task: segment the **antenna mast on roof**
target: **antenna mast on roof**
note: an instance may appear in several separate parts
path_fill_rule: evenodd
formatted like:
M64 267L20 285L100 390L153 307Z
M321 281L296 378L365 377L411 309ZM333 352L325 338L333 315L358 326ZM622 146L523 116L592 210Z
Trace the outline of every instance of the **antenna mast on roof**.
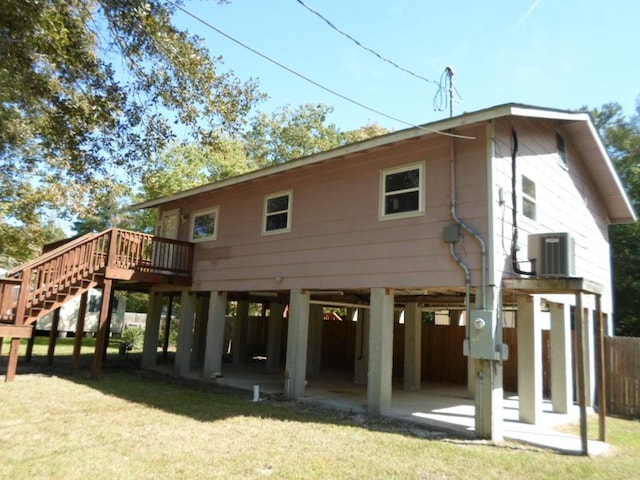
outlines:
M448 66L445 70L448 77L449 83L449 99L450 113L450 117L454 117L454 83L453 79L454 75L453 67Z

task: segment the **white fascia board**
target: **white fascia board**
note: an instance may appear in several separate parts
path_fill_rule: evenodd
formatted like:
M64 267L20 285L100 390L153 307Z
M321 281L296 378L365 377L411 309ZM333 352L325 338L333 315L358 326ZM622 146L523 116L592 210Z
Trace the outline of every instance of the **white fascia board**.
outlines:
M583 121L590 122L591 118L589 114L585 112L574 112L559 110L537 108L523 105L512 105L510 113L515 116L519 116L533 118L540 118L552 120L573 121Z
M611 218L612 223L632 223L637 221L637 215L616 171L597 130L591 119L590 115L587 115L587 119L585 123L600 155L603 158L601 163L605 168L610 180L614 185L615 190L620 193L612 196L618 199L620 210L625 209L627 213L620 218Z

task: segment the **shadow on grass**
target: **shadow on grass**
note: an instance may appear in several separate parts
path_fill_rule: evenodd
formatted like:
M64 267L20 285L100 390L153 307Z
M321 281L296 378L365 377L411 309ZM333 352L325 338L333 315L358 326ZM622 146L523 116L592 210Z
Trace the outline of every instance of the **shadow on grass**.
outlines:
M203 422L213 422L235 417L246 417L267 418L273 420L338 425L431 440L450 439L464 439L455 435L435 430L416 424L395 419L368 417L358 413L344 412L320 406L285 401L278 396L271 395L259 402L253 402L251 392L235 387L175 376L157 371L140 370L141 353L132 352L122 356L111 348L103 364L102 375L99 380L90 379L94 354L81 354L81 371L75 375L71 374L72 355L56 355L53 364L49 365L46 355L34 355L29 363L21 356L18 366L18 375L41 375L58 377L99 391L104 394L173 414L187 417ZM6 368L6 356L2 356L0 367L3 373ZM172 359L165 360L159 359L160 363L172 364Z

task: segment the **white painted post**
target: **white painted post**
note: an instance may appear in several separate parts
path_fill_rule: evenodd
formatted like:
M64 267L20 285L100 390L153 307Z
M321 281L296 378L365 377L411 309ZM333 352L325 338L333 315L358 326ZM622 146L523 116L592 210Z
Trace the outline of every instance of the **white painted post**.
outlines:
M178 334L178 343L176 349L174 370L181 376L185 376L189 373L191 365L191 352L193 341L193 333L195 310L195 295L187 291L181 293L180 316L180 320Z
M368 385L367 389L368 411L370 415L380 415L386 413L391 408L392 384L392 369L393 357L394 295L392 290L387 288L372 288L370 302L371 306L370 317L369 352Z
M157 357L160 325L161 321L162 299L162 294L152 291L149 295L149 300L144 335L144 339L141 366L142 369L150 369L156 366L157 362Z
M569 412L572 403L573 391L571 353L572 349L570 315L570 304L549 303L551 321L550 340L550 347L551 393L552 407L554 412L565 414Z
M203 380L214 380L216 375L221 373L222 367L222 359L224 351L225 330L227 303L227 293L219 291L212 291L210 295L205 350L205 354L203 370Z
M585 336L586 382L586 407L593 407L595 401L596 389L596 385L595 340L594 311L591 309L585 309L584 321L585 323Z
M504 438L504 429L503 406L504 400L503 377L503 367L501 362L496 360L475 359L473 372L475 392L474 396L475 406L475 432L477 437L488 439L494 442L501 442ZM498 311L497 304L500 296L495 288L489 288L488 293L487 305L491 305L491 309L496 311L496 320L495 341L496 345L503 343L503 318Z
M534 296L526 296L520 295L517 299L518 314L517 318L518 375L519 419L525 423L536 424L542 412L542 346L539 316L538 298Z
M285 376L285 394L288 399L292 400L296 400L304 395L306 380L306 373L309 315L309 306L310 296L308 291L297 289L291 289L290 294L289 314Z
M420 390L421 386L421 371L422 323L421 314L416 303L407 303L404 314L404 390Z

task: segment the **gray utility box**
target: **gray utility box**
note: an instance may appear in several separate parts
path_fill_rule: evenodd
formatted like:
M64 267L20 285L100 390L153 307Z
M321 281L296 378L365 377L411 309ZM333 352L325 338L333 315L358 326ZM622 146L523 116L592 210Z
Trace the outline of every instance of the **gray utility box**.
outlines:
M497 359L496 342L496 312L492 310L473 310L470 312L469 325L469 356L473 358L492 360Z

